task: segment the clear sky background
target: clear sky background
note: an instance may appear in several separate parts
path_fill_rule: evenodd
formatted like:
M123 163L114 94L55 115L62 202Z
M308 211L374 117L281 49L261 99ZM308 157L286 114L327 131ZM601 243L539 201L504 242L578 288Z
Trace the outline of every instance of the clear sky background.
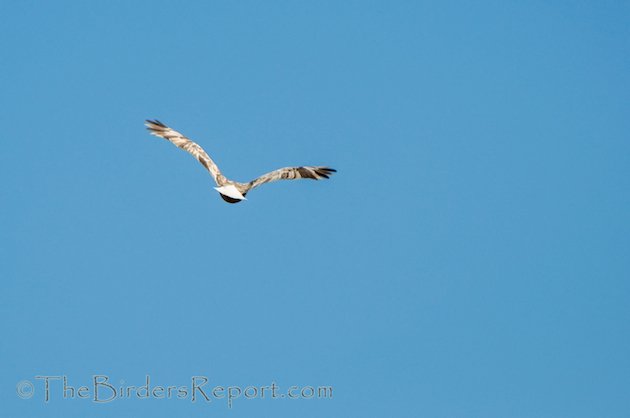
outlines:
M0 278L0 415L8 417L207 417L627 417L630 412L630 5L623 1L571 2L528 1L172 2L157 1L65 2L5 1L0 4L1 235ZM211 385L334 386L333 399L237 399L230 410L224 401L118 399L106 404L62 397L57 382L46 405L37 375L66 375L73 386L90 385L93 374L106 374L115 384L142 385L148 373L153 385L190 385L191 375L208 375ZM156 117L201 143L228 177L244 181L286 165L326 164L340 170L331 180L275 183L250 192L247 202L229 206L219 198L204 167L166 141L148 135L142 123ZM34 397L19 399L15 384L24 379L35 382Z

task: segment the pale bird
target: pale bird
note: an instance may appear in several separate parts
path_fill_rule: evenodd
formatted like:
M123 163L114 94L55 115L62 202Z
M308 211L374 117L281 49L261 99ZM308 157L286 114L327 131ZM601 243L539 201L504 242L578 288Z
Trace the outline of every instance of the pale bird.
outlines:
M203 149L203 148L180 133L174 130L157 120L147 120L145 124L152 135L166 139L178 147L190 153L206 168L213 178L218 187L214 187L225 201L229 203L237 203L243 200L247 200L245 197L250 190L266 183L281 180L306 179L327 179L337 170L323 166L319 166L287 167L276 170L263 175L247 183L237 182L226 178L220 171L216 164Z

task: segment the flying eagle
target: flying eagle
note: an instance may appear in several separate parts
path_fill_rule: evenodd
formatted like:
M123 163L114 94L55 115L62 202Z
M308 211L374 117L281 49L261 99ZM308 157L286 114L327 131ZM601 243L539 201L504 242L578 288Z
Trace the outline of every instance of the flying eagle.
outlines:
M314 167L310 166L281 168L263 175L247 183L242 183L227 179L220 171L216 164L200 146L180 133L174 130L157 120L146 120L145 124L152 135L166 139L178 147L190 153L206 168L213 178L218 187L214 187L225 201L229 203L237 203L246 199L245 197L250 190L266 183L279 180L308 179L327 179L337 170L323 166Z

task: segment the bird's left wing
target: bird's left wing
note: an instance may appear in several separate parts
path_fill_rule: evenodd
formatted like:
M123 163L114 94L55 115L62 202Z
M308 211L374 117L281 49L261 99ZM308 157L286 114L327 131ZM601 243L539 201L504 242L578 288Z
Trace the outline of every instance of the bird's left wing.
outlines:
M225 184L226 179L222 174L216 164L203 149L203 148L180 133L174 130L157 120L146 120L145 124L152 135L166 139L178 147L188 152L196 158L210 173L217 185L221 186Z
M328 179L330 175L336 172L336 170L328 167L315 167L308 166L304 167L289 167L283 168L270 172L259 177L249 183L250 189L254 188L266 183L281 180L308 179L312 179L316 180L323 179Z

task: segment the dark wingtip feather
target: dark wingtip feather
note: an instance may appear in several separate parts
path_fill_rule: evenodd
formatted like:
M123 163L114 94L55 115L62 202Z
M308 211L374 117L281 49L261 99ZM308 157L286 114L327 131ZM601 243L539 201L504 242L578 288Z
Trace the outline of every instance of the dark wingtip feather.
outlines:
M154 120L153 120L148 119L144 121L148 124L156 125L162 127L167 127L163 123L156 119Z
M317 179L322 178L329 179L330 177L336 170L326 167L316 167L314 171L319 178Z

